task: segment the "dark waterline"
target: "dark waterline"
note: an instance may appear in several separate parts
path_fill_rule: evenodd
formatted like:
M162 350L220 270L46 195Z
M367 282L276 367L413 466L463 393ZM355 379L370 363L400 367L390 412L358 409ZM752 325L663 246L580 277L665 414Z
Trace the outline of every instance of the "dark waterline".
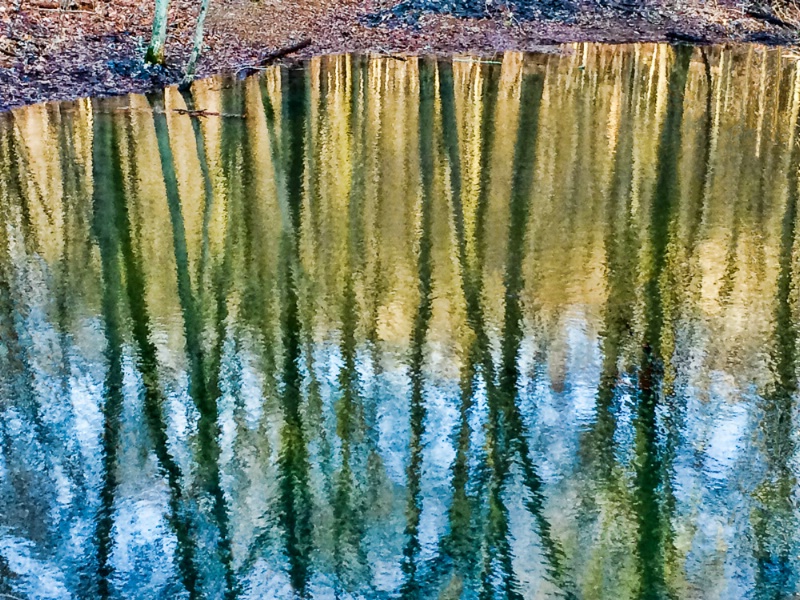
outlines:
M567 599L790 598L798 593L797 295L796 222L798 197L800 81L796 57L786 49L577 45L562 56L506 54L500 62L340 57L316 58L302 69L271 69L258 79L198 82L193 91L35 106L0 115L0 598L240 598Z

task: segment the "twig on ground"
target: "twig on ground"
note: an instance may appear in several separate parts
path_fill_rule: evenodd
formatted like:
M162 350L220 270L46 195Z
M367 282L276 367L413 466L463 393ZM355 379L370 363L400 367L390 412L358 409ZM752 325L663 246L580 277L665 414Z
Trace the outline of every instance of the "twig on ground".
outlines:
M253 74L258 71L262 70L277 60L291 54L306 48L312 44L312 39L305 39L297 43L268 53L261 57L256 65L246 65L241 67L235 71L235 76L240 77L246 77Z
M295 44L276 50L265 55L259 61L258 66L263 67L267 66L273 62L290 54L295 53L308 47L312 44L312 40L307 38Z
M73 14L75 13L80 14L97 15L96 11L91 10L77 9L70 9L54 8L35 6L31 6L23 10L27 11L30 10L48 12L56 12L66 14Z
M796 27L789 23L771 14L754 9L749 9L745 11L746 15L754 19L761 20L776 26L791 29L796 29Z

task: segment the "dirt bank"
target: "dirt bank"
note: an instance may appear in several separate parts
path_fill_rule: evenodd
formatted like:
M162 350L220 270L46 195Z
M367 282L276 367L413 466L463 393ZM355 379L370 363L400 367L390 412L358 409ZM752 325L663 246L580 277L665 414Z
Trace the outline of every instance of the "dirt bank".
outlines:
M687 40L717 42L793 43L797 39L795 29L744 14L737 3L722 0L715 4L701 0L686 0L678 4L618 4L613 9L584 4L569 20L523 22L509 15L478 19L462 19L444 15L424 14L418 18L398 19L390 10L396 0L212 0L206 39L207 48L201 61L199 77L252 64L267 52L307 38L313 43L299 53L299 57L322 53L367 52L386 54L467 53L491 54L509 49L540 50L566 42L585 41L619 42ZM187 54L198 1L173 0L167 49L169 64L166 69L147 68L140 59L149 36L152 2L145 0L74 0L69 10L60 10L56 0L21 0L20 10L14 10L15 0L0 5L0 110L39 101L143 91L177 81Z

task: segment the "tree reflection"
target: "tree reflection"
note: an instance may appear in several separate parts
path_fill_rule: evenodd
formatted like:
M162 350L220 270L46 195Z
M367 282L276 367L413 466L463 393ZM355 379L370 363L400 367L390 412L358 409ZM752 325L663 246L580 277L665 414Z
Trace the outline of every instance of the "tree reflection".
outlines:
M773 319L774 329L770 365L773 379L760 407L763 413L759 427L766 469L765 476L755 491L756 503L751 516L755 539L756 578L756 597L760 599L790 597L795 589L795 574L792 539L784 534L797 528L793 497L796 486L796 476L791 464L795 451L793 420L797 390L797 327L795 323L792 289L794 285L794 256L798 194L797 167L800 155L795 138L792 148L784 212L781 223L778 269Z
M309 597L366 598L656 598L729 594L780 599L796 592L795 444L796 350L797 72L780 50L575 46L564 56L507 55L496 61L330 57L247 81L213 80L188 91L33 108L0 117L0 595L86 597L185 595L191 598Z
M94 110L93 148L94 214L93 227L101 257L103 284L102 312L106 342L105 355L107 367L103 388L102 471L102 482L100 490L100 504L95 519L94 544L95 575L92 593L101 598L111 598L113 591L111 577L113 573L112 554L114 540L112 536L114 523L115 498L119 484L118 464L121 418L123 407L123 346L121 304L123 283L119 254L119 195L122 182L119 160L115 160L115 134L112 114Z

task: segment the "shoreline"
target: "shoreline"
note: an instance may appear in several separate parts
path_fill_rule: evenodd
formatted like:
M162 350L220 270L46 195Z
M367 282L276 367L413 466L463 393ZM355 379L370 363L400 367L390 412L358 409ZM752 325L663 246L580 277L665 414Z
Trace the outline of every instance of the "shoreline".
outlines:
M658 5L638 12L580 7L570 22L502 20L498 17L477 19L423 13L416 21L366 25L366 18L392 7L377 0L314 0L299 5L286 0L260 0L226 0L213 4L207 23L206 47L199 64L197 79L230 73L259 63L265 55L309 39L310 45L280 60L294 62L315 56L347 53L389 55L460 55L495 56L507 51L536 52L559 52L565 43L679 43L793 45L797 40L797 31L743 13L733 5L698 6L679 15L661 11ZM0 112L35 103L148 92L178 83L189 50L196 2L174 0L170 9L170 29L167 45L167 68L148 68L142 60L150 25L150 5L145 10L134 0L115 0L110 3L63 11L24 3L20 12L0 8Z

